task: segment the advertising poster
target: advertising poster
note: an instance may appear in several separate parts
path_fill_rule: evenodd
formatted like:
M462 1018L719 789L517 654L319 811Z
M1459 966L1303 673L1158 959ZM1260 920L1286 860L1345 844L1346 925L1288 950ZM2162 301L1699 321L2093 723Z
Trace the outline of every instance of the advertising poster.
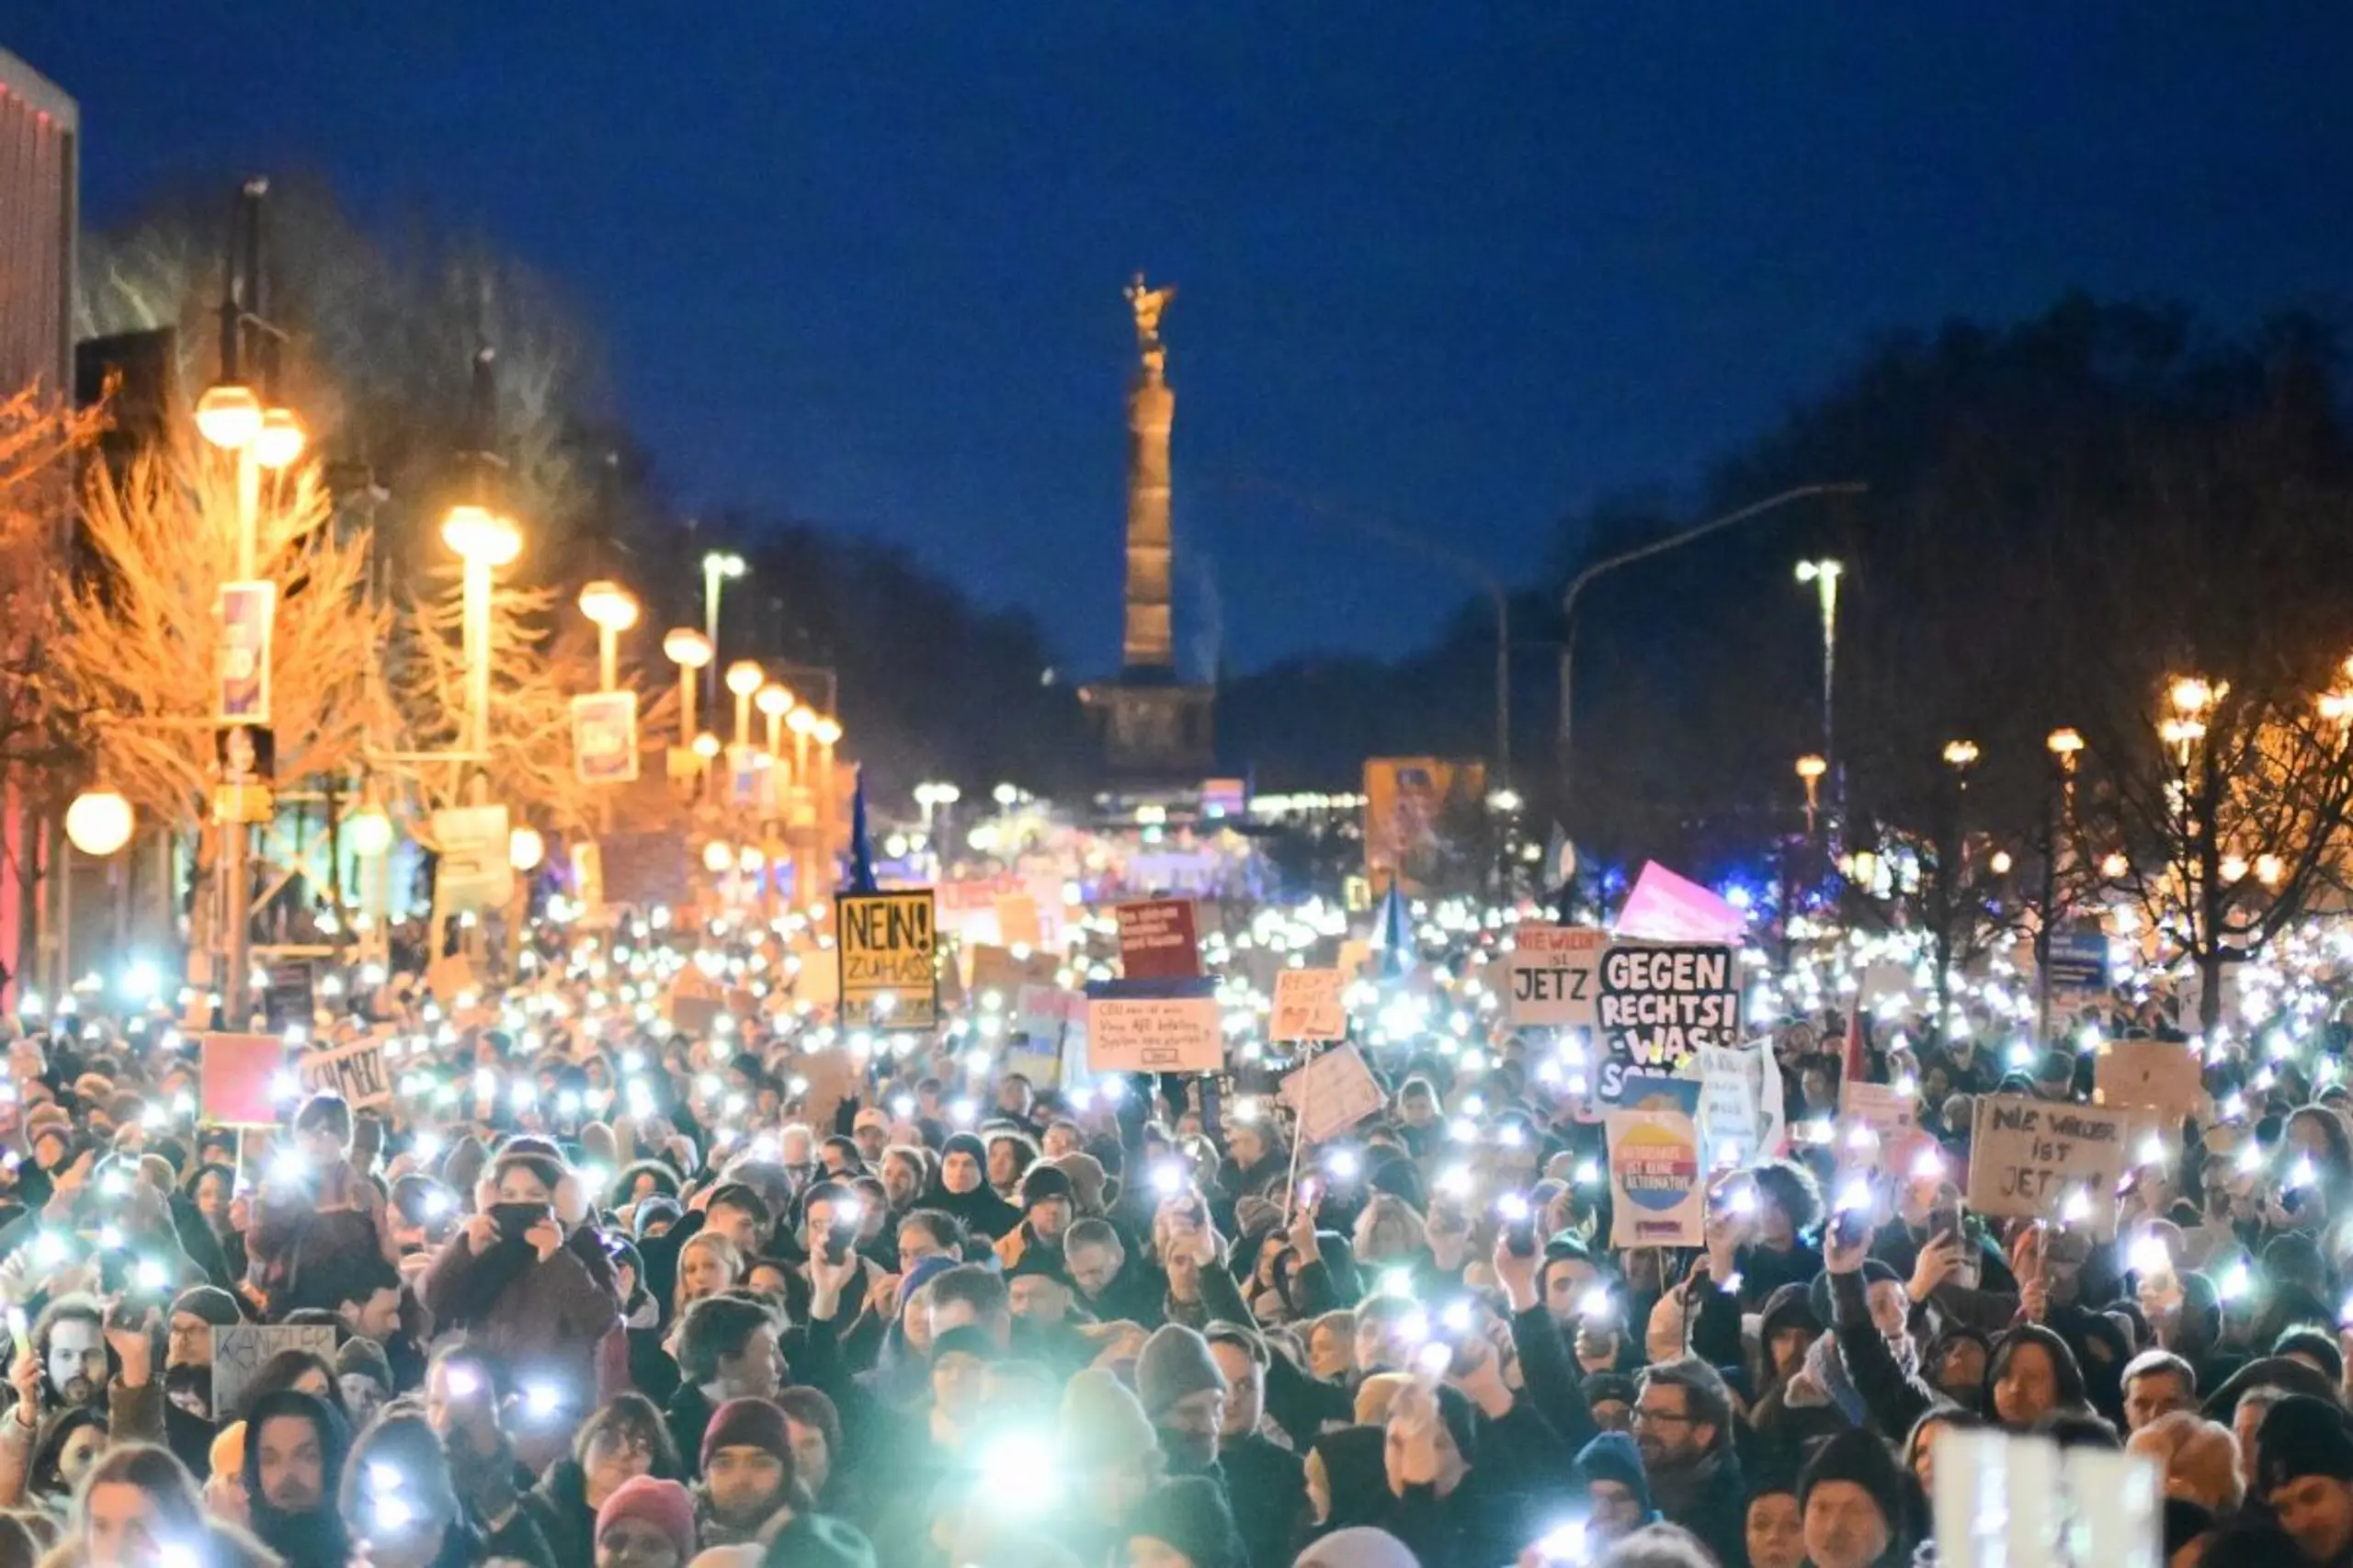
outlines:
M637 700L634 691L615 691L576 696L571 701L576 778L585 784L622 784L635 782L638 777Z
M265 581L223 584L221 590L221 643L217 718L224 723L266 727L271 722L270 662L277 585Z
M1479 840L1483 831L1484 764L1428 757L1368 759L1364 769L1366 873L1372 897L1379 899L1395 881L1410 897L1446 890L1479 869Z

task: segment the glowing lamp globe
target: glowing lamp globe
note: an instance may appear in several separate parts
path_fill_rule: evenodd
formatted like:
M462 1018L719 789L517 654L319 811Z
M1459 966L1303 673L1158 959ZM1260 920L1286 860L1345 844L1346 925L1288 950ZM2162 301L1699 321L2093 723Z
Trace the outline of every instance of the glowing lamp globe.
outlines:
M511 868L519 872L529 872L538 868L545 855L545 842L541 834L529 826L518 826L510 832L509 860Z
M299 459L305 448L306 437L301 424L289 409L273 407L265 411L251 442L255 461L265 469L278 470L288 467Z
M93 790L81 793L69 804L64 824L68 839L76 850L95 858L109 857L120 850L131 840L136 822L131 805L120 793L111 790Z
M755 695L755 706L763 715L777 716L789 712L794 706L796 699L789 688L780 685L771 684L762 687Z
M843 732L839 723L829 717L816 722L813 727L813 733L821 745L831 746L841 738Z
M381 809L372 806L362 808L347 820L344 825L346 842L355 855L362 858L372 858L385 855L392 846L393 831L390 819Z
M702 859L706 870L715 875L723 874L733 869L735 863L734 854L728 845L721 841L713 840L706 845L702 853Z
M461 504L451 508L440 529L445 545L454 553L469 562L480 562L494 568L511 563L520 552L521 538L514 524L480 505Z
M807 735L817 726L817 715L808 707L796 707L788 713L785 722L790 730L796 735Z
M710 664L714 654L710 642L701 632L689 628L677 628L666 632L662 645L664 655L672 662L688 669L699 670Z
M739 697L747 697L757 691L766 681L765 675L756 662L745 660L733 663L726 670L724 679L728 691Z
M714 759L720 753L721 742L715 733L706 731L697 734L692 744L692 749L695 755L705 761Z
M624 586L612 581L599 579L586 584L580 592L578 605L584 615L593 623L603 629L618 632L633 627L639 619L640 608L638 601Z
M199 432L209 444L228 450L242 449L254 440L263 426L263 407L252 389L240 383L226 382L209 387L198 401L195 415Z

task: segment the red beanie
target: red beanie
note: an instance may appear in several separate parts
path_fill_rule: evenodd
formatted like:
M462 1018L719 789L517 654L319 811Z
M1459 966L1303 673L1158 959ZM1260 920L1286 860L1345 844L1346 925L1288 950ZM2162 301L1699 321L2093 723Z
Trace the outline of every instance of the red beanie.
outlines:
M717 1408L706 1430L701 1448L702 1465L707 1471L719 1449L730 1447L757 1448L776 1457L784 1467L788 1484L792 1478L792 1454L786 1415L780 1406L764 1398L741 1398L726 1402Z
M693 1500L685 1487L676 1482L642 1474L626 1481L607 1498L595 1517L597 1539L617 1520L632 1519L653 1526L665 1535L676 1550L682 1564L695 1556L695 1515Z

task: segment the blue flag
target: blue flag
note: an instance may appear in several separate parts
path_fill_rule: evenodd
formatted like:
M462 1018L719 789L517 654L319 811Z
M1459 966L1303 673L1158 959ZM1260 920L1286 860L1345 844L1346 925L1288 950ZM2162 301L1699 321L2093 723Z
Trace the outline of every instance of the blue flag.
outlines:
M867 805L863 784L863 768L860 765L855 777L852 808L849 881L843 891L853 893L872 893L878 891L869 835Z
M1385 977L1395 977L1414 968L1416 958L1409 911L1399 883L1393 878L1381 905L1375 929L1375 945L1382 953L1381 973Z

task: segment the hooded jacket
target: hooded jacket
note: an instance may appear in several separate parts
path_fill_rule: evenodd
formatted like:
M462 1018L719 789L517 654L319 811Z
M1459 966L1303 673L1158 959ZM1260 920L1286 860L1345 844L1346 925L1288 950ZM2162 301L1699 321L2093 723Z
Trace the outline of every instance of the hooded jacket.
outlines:
M345 1568L353 1547L336 1505L345 1461L350 1449L350 1435L342 1415L324 1400L290 1388L256 1397L247 1415L247 1440L244 1446L243 1476L254 1533L291 1568ZM323 1486L319 1506L301 1513L286 1513L271 1506L263 1492L261 1433L269 1420L290 1416L308 1421L315 1430L321 1449Z

